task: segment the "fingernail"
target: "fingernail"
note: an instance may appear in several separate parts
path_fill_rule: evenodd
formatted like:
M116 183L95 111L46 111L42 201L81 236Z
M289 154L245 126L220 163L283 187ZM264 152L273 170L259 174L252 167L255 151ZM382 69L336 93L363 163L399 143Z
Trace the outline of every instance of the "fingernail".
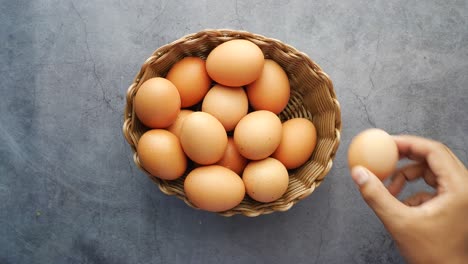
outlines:
M366 183L368 181L369 177L367 170L362 167L354 167L352 173L352 177L354 181L357 185L362 185Z

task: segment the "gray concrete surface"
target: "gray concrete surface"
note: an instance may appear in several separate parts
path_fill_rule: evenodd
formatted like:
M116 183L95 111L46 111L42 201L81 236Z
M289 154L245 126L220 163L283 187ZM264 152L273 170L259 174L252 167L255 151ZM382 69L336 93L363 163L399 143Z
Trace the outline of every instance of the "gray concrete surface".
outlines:
M345 155L351 137L365 128L376 126L393 133L412 133L444 141L466 163L468 159L468 8L466 0L365 1L117 1L2 0L0 8L0 263L294 263L403 263L402 258L382 225L362 200L351 180L346 165ZM343 124L342 142L334 167L317 191L289 211L256 218L237 217L227 218L191 209L178 199L163 195L150 180L133 165L130 149L120 133L126 89L142 63L156 48L182 36L206 28L227 28L242 29L279 39L310 55L331 77L342 106ZM420 182L406 190L403 196L424 187Z

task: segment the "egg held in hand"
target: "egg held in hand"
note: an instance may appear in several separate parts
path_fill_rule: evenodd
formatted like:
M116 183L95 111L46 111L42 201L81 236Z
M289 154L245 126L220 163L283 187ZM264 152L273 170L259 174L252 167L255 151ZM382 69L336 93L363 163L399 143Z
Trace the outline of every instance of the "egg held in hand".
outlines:
M382 180L384 180L394 173L397 167L399 156L397 145L391 136L386 132L380 129L374 129L376 128L363 131L353 138L348 150L348 164L350 169L359 165L365 167Z

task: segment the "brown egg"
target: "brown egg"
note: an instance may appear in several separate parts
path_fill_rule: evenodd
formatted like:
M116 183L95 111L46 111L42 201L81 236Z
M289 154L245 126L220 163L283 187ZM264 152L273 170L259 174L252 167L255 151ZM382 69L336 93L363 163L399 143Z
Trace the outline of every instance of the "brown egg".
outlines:
M225 130L221 123L216 118L209 114L204 112L194 112L186 117L184 122L183 122L180 134L180 139L183 150L191 160L202 165L214 164L222 158L225 152L227 145L227 135Z
M234 142L233 138L229 137L227 147L225 152L224 155L221 160L216 163L216 164L227 168L230 169L239 175L241 175L244 169L247 164L247 159L240 154L237 149Z
M167 180L175 180L183 175L187 167L187 160L177 137L170 132L163 129L154 129L146 132L139 139L137 147L137 152L141 166L151 174L156 177Z
M182 109L176 119L174 123L166 129L176 135L179 139L180 137L180 133L182 125L186 117L190 114L194 112L194 111L186 109Z
M252 112L241 119L235 129L234 134L234 141L239 152L248 159L255 160L263 159L271 155L276 149L280 143L282 134L282 124L278 116L271 112L264 110Z
M316 145L317 139L317 135L315 127L312 122L304 118L293 118L283 123L282 136L281 142L276 150L273 154L272 157L277 159L283 163L287 169L294 169L304 164L311 156Z
M254 200L265 203L274 201L280 198L287 190L289 182L289 176L286 167L279 161L273 158L267 158L262 160L249 162L243 173L243 179L247 193Z
M210 52L207 58L206 64L206 68L209 75L216 82L226 86L239 87L250 83L256 80L260 75L262 71L264 63L264 56L261 49L255 44L247 40L241 39L237 39L222 43Z
M163 78L157 77L146 80L139 88L134 99L134 106L135 112L139 120L145 125L151 128L165 128L172 124L179 114L181 105L180 96L175 86L169 81Z
M209 113L218 119L223 125L227 132L233 130L242 117L244 117L248 112L248 99L243 87L227 87L218 84L212 87L208 92L203 100L202 107L202 111Z
M255 110L268 110L278 115L286 106L289 100L290 94L290 86L287 74L285 72L279 64L272 60L268 59L265 62L263 70L259 78L247 86L247 91L249 102Z
M194 205L203 210L214 212L222 212L233 208L239 204L243 199L245 195L245 188L242 179L234 172L228 169L218 165L210 165L197 168L191 171L187 176L184 182L184 190L187 197Z
M380 129L369 129L360 133L355 137L353 139L348 150L348 164L350 169L358 165L364 166L372 172L382 180L384 180L393 173L396 169L399 157L398 149L396 144L392 137L386 132Z
M175 85L179 92L181 99L181 107L190 107L200 102L208 91L211 85L211 80L208 75L206 70L205 61L198 57L185 57L172 66L166 77L169 80Z

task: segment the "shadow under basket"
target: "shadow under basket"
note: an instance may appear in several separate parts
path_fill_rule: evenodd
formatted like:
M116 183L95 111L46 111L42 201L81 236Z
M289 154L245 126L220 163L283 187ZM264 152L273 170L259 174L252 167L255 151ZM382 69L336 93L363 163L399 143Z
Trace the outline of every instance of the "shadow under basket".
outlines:
M277 211L286 211L299 201L310 195L321 183L330 170L340 142L341 122L341 116L340 107L330 79L326 73L305 54L288 45L277 40L243 31L227 30L204 30L181 38L171 43L158 48L142 65L141 69L128 89L124 116L123 133L134 153L133 157L135 164L149 176L159 187L162 192L168 195L175 195L191 207L196 208L187 198L184 192L183 184L186 176L194 166L189 166L183 177L173 181L162 180L150 174L141 167L136 149L140 136L148 129L137 118L134 111L134 98L139 87L146 80L153 77L165 77L171 66L186 56L195 56L206 59L211 50L224 42L235 39L246 39L256 44L263 52L266 59L272 59L282 66L288 76L291 88L290 99L287 106L279 115L282 122L292 118L301 117L311 120L317 129L317 143L313 153L307 162L300 167L289 171L289 185L285 194L278 200L268 203L260 203L246 196L240 204L230 210L218 213L224 216L231 216L237 214L241 214L252 217Z

